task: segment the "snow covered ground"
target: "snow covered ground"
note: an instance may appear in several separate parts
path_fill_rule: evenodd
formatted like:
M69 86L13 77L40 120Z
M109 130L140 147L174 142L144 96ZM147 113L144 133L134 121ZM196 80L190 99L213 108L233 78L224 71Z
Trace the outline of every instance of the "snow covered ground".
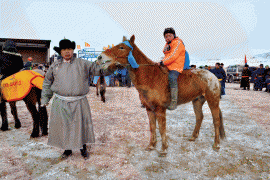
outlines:
M158 156L161 148L161 139L157 129L158 143L156 149L150 152L144 150L149 142L150 135L147 115L145 109L141 108L136 88L111 87L107 88L105 105L95 94L95 88L91 87L91 92L88 96L90 104L95 131L96 143L87 147L91 154L88 160L84 160L81 156L79 150L75 150L72 156L66 160L60 162L58 158L64 151L47 145L47 137L29 139L32 126L32 119L22 101L17 103L18 110L22 125L21 130L14 129L14 123L9 108L8 113L11 130L4 132L0 131L0 179L250 179L269 178L270 154L270 139L266 129L262 128L249 112L255 113L258 111L247 111L248 105L242 107L243 103L251 104L248 100L240 101L252 95L267 97L266 103L269 102L269 94L260 92L246 92L237 90L237 85L227 84L227 95L223 96L220 105L223 114L226 137L221 143L219 151L214 151L211 146L214 142L214 127L211 113L206 102L203 107L204 117L199 136L195 142L188 141L195 126L195 116L191 102L180 106L174 111L167 111L167 132L169 144L168 154L164 157Z

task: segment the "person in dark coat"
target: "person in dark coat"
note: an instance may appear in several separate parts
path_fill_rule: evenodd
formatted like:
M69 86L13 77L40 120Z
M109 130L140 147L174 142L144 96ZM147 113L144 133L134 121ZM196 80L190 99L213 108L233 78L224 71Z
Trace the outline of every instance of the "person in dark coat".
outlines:
M251 76L251 72L248 67L250 66L246 65L245 66L242 72L242 76L241 83L240 87L243 87L243 90L246 90L247 87L247 90L250 90L250 84L249 77Z
M265 66L264 77L264 81L266 81L266 75L267 77L268 73L270 70L268 65ZM266 82L264 84L265 89L266 88L265 92L267 92L268 91L266 87Z
M220 67L224 72L223 77L221 83L221 87L222 95L225 95L225 84L227 76L226 75L225 71L223 67L225 66L223 65L225 64L221 63Z
M2 50L0 54L0 74L2 75L1 80L15 73L20 71L24 66L23 67L23 62L21 54L17 51L16 45L13 41L9 40L5 42L2 48Z
M221 80L222 82L223 80L226 76L226 74L224 70L220 67L220 63L216 63L215 65L215 69L214 69L211 71L214 75L215 73L215 75L218 79L221 85L221 88L222 86ZM222 88L221 89L221 95L225 95L225 94L222 90Z
M266 92L270 93L270 71L268 71L265 77L265 84L266 88L265 92Z
M257 69L256 74L257 75L255 75L257 79L256 78L254 86L256 92L259 88L260 91L262 91L264 80L264 74L265 68L263 68L263 64L260 64L260 68Z
M128 69L124 68L121 70L121 74L122 86L124 86L125 88L126 84L127 74L127 70Z
M127 71L127 87L130 88L131 86L131 81L129 71Z
M270 70L269 66L267 64L265 67L264 75L266 76Z

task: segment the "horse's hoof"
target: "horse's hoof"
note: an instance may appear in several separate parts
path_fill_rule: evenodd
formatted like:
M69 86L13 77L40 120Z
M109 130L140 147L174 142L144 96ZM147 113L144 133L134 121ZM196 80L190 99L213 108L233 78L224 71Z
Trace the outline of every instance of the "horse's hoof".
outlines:
M3 127L2 125L1 130L4 131L8 131L10 129L7 127Z
M153 146L149 146L144 150L149 151L155 150L154 149L154 147Z
M221 148L220 147L219 145L215 145L214 143L213 148L213 150L217 151Z
M30 138L35 138L39 137L39 134L37 133L32 133L30 136Z
M21 123L17 122L19 123L15 123L15 128L17 129L21 128Z
M192 137L187 140L191 141L195 141L196 139L196 138L192 136Z
M42 133L42 136L47 136L48 134L48 132L44 132L46 133Z
M165 157L167 154L167 149L163 150L159 153L160 158L161 157Z

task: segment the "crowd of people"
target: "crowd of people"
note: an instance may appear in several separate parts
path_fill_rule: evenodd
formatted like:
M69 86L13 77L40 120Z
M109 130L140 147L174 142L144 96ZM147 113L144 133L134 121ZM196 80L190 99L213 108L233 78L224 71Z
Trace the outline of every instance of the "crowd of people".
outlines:
M265 87L265 92L269 92L270 94L270 69L268 65L265 66L265 69L263 64L260 64L260 66L253 70L248 67L250 66L246 64L243 69L240 83L240 87L244 90L250 90L250 83L254 83L253 88L254 91L262 91ZM224 64L222 63L216 63L215 67L214 69L209 66L205 65L204 67L200 66L199 68L208 70L217 76L221 84L222 89L221 90L221 95L225 95L225 84L227 77L226 73L224 69ZM197 68L196 67L196 65L191 65L191 69Z
M127 87L131 87L131 81L128 70L125 68L121 69L119 69L114 72L110 77L110 86L115 87L113 86Z
M263 65L264 66L263 64L260 64L259 68L253 71L250 70L248 65L245 65L244 69L243 69L241 82L240 87L244 89L242 90L250 90L250 82L254 82L253 90L256 91L260 90L261 92L265 87L265 92L269 92L270 94L270 70L268 65L266 65L264 69Z
M28 57L28 60L25 64L24 62L24 66L23 70L34 70L39 73L43 75L44 77L49 67L49 64L47 63L35 63L34 64L33 59L32 57Z

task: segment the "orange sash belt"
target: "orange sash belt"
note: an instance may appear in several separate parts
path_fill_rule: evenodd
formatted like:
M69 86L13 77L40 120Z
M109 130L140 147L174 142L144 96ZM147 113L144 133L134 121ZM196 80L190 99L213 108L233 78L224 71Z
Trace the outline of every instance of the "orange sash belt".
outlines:
M241 76L244 78L248 77L250 76Z

